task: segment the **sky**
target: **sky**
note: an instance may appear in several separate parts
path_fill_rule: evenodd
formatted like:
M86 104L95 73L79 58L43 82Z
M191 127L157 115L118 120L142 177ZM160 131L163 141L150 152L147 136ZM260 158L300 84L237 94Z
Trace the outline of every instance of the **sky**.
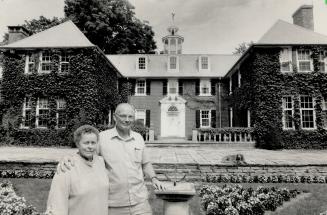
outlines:
M239 44L243 42L258 41L269 28L279 19L292 23L292 15L302 4L309 4L314 6L314 24L316 32L327 35L327 5L326 0L129 0L131 4L135 6L136 17L142 20L148 21L155 33L155 39L159 51L163 49L161 38L168 34L167 29L172 23L172 13L175 14L174 24L179 27L178 35L184 36L183 53L188 54L231 54ZM54 16L63 17L64 0L0 0L0 38L7 30L7 26L24 24L24 20L28 20L39 17L41 15L50 18Z

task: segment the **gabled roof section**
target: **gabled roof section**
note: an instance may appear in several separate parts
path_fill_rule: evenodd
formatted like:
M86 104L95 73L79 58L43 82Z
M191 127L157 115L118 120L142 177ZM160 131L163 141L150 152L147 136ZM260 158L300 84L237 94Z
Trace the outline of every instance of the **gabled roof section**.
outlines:
M266 45L304 45L327 44L327 36L320 34L308 29L280 20L278 20L262 37L256 44L261 45L265 44Z
M0 47L6 49L19 49L42 48L74 48L95 47L78 28L72 21L68 20L68 21L38 33L30 36L23 39L7 45Z
M169 72L167 68L168 66L168 57L171 55L162 54L158 55L154 54L123 54L121 55L106 55L109 60L122 75L126 77L139 78L161 78L176 77L187 78L204 77L213 78L224 77L227 73L237 61L241 55L227 55L211 54L207 55L193 54L178 54L179 70L178 72ZM206 71L199 71L198 66L199 56L208 56L210 66L210 70ZM137 58L143 56L147 57L147 71L141 71L137 70Z

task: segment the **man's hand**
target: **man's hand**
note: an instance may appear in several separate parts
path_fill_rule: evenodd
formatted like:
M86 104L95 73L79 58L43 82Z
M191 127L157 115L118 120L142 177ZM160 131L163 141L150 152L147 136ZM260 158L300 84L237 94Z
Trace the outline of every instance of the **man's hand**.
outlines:
M73 168L75 164L75 162L72 156L65 156L59 163L57 167L57 174L63 173L67 171L71 170L72 166Z
M166 185L165 187L164 183L161 182L155 177L152 178L152 183L153 187L157 190L166 190Z

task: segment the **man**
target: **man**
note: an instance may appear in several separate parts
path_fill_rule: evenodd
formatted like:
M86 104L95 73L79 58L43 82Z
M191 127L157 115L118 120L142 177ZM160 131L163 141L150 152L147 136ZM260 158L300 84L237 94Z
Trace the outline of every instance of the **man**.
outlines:
M109 215L135 215L144 214L151 215L152 213L148 200L148 192L144 180L144 174L150 178L153 185L156 189L164 189L163 184L158 180L156 176L148 155L145 149L144 141L141 135L131 130L131 126L134 124L135 111L131 104L123 103L117 106L114 116L116 124L114 128L101 132L99 140L99 153L104 159L107 166L109 178ZM70 168L69 162L74 162L68 159L60 165L63 171Z

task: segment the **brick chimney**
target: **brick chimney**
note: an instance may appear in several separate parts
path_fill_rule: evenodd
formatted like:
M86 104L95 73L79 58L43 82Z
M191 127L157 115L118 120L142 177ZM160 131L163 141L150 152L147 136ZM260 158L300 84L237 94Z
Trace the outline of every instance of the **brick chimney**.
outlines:
M21 26L8 26L9 37L8 38L8 44L9 44L22 39L29 36L30 34L29 32L25 27Z
M313 5L303 5L295 11L293 15L293 24L306 28L312 30L314 30L313 10Z

